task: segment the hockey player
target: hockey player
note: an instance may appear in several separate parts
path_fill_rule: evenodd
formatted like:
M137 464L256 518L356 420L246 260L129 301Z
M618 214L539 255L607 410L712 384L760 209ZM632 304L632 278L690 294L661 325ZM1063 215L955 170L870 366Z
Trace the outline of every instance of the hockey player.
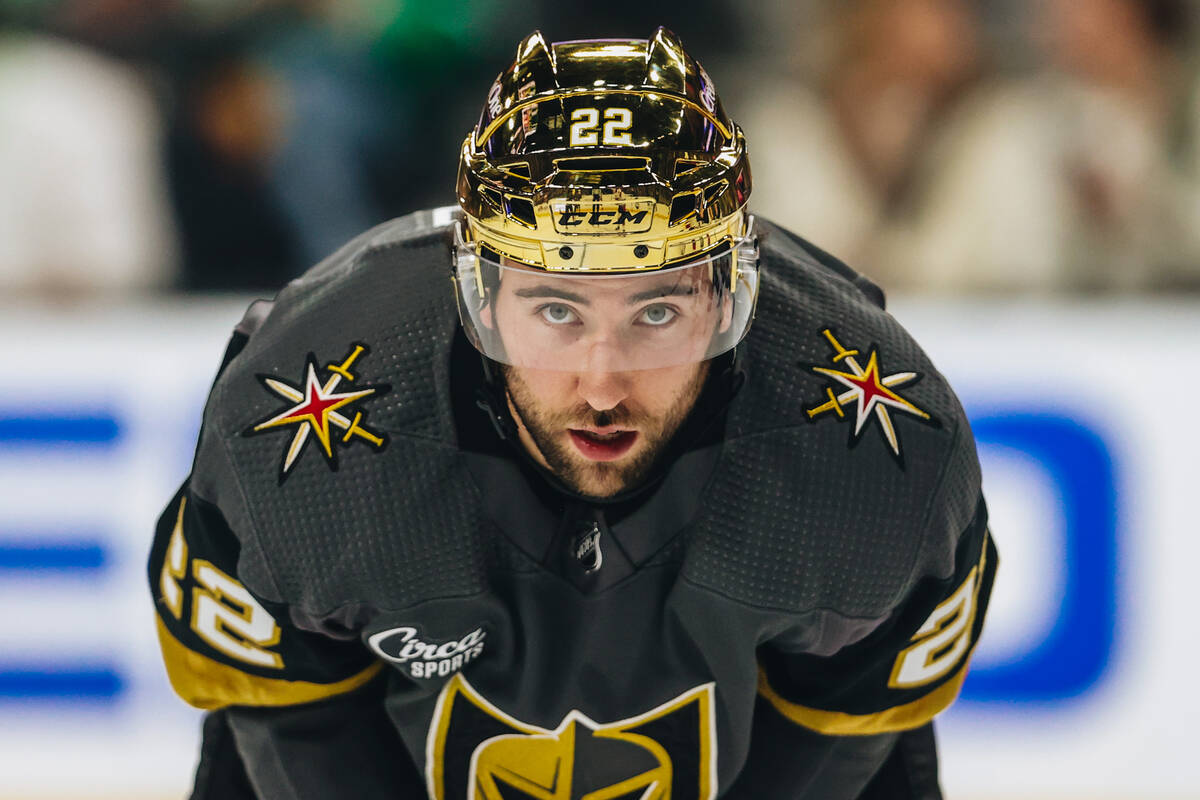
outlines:
M744 136L724 111L709 76L663 28L649 40L547 42L535 32L492 86L480 118L461 149L457 209L418 213L370 230L246 315L233 336L208 402L193 472L163 514L148 565L164 659L173 687L189 704L209 710L194 797L514 799L939 798L932 718L955 699L979 635L996 567L971 431L949 386L883 306L879 289L803 239L746 213L751 181Z

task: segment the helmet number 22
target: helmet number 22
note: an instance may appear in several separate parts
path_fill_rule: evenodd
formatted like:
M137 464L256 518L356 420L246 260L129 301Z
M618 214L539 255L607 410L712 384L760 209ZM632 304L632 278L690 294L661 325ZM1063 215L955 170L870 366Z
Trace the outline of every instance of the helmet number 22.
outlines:
M632 146L633 142L629 130L632 125L632 113L629 108L611 107L604 110L604 122L601 130L599 109L592 107L576 108L572 113L569 140L569 146L593 146L598 144L620 146Z

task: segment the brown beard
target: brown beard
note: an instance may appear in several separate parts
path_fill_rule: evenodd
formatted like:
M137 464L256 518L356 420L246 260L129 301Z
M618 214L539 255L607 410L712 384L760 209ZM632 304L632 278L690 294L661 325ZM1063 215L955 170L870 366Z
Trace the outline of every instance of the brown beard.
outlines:
M584 402L566 412L553 412L540 408L532 392L512 367L500 364L509 400L516 413L518 423L524 426L553 474L574 492L584 497L608 498L638 486L647 478L673 437L691 412L707 377L709 364L705 362L663 417L656 418L635 407L621 403L612 409L597 411ZM562 440L562 433L569 428L607 427L614 425L636 429L641 440L639 453L628 461L598 462L586 460Z

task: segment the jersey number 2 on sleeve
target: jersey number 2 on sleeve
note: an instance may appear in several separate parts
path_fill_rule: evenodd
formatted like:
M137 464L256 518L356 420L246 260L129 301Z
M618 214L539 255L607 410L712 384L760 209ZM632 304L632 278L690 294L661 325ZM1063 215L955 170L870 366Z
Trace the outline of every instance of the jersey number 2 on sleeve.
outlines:
M269 648L279 642L281 631L274 619L239 582L207 561L197 558L191 562L193 579L197 585L193 588L190 627L209 645L230 657L259 667L283 668L283 658ZM160 577L160 587L165 602L172 615L181 620L183 609L183 590L180 583L187 575L187 547L183 533L183 514L187 498L181 502L176 523L169 542L165 561Z
M935 608L913 637L914 644L902 651L896 659L889 682L892 688L907 689L927 684L945 675L958 664L970 645L977 595L977 578L981 567L975 566L961 586L948 598Z

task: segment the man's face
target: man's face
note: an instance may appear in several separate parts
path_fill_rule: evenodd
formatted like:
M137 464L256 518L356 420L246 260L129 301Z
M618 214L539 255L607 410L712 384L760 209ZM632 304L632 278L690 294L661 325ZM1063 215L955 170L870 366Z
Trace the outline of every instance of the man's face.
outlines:
M708 362L634 372L572 373L503 366L510 406L520 426L521 441L531 455L580 495L594 497L609 497L636 486L643 481L696 402L708 371Z
M510 269L504 273L494 304L495 319L512 366L503 366L511 407L521 428L521 439L529 453L582 496L609 497L640 484L694 406L707 374L707 361L703 360L715 331L727 322L705 273L692 275L689 270L631 277L573 280Z

